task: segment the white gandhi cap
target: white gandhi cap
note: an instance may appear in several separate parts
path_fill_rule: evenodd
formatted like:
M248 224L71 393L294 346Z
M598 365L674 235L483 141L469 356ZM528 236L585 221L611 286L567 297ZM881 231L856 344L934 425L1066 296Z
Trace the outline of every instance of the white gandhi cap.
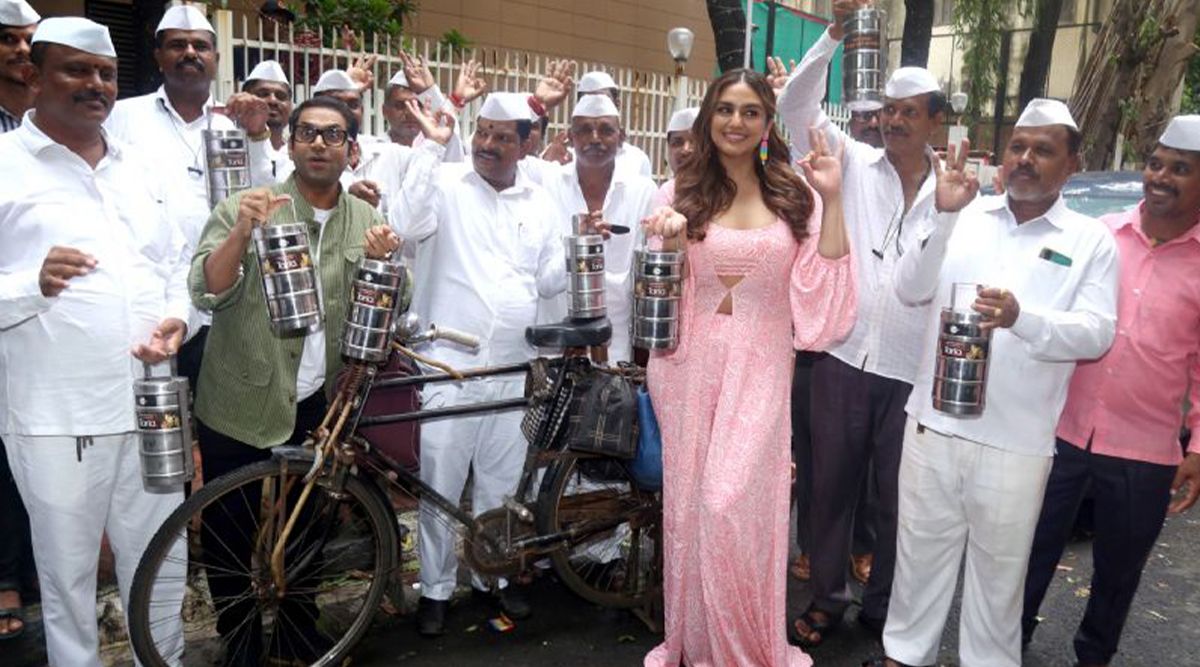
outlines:
M274 60L264 60L256 65L250 72L246 78L246 82L255 81L264 81L284 84L291 86L280 64Z
M1015 127L1037 127L1053 125L1064 125L1076 131L1079 130L1066 104L1060 101L1046 98L1035 98L1029 102L1017 120Z
M669 121L667 129L667 133L691 130L699 113L699 107L690 107L674 112Z
M885 96L892 99L902 99L934 92L939 92L941 88L936 78L930 71L924 68L909 66L895 70L885 85Z
M529 104L527 93L502 92L493 92L487 96L479 112L480 118L496 121L531 121L536 118Z
M1180 150L1193 151L1200 151L1200 115L1181 115L1173 118L1159 140L1160 145Z
M601 71L593 71L583 75L580 80L577 89L579 93L596 93L604 91L607 89L614 89L618 87L614 80L608 73Z
M39 24L31 41L32 44L41 43L52 43L68 46L95 55L116 58L117 56L107 27L82 17L47 18Z
M311 91L314 94L331 91L347 91L360 92L360 87L344 70L336 69L324 71Z
M399 70L388 82L389 87L396 86L408 88L409 84L403 70Z
M162 31L171 29L188 30L203 30L211 32L215 35L216 31L206 17L198 8L190 5L176 5L167 9L156 29L156 35Z
M572 118L581 117L619 117L619 112L616 107L611 98L606 95L584 95L576 104L573 110Z
M40 15L24 0L0 0L0 25L11 26L25 26L35 24L41 19Z

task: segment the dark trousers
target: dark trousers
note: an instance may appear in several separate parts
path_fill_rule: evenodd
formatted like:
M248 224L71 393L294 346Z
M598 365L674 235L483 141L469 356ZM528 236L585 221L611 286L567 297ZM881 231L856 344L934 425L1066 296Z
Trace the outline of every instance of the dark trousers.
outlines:
M876 537L871 575L864 591L861 615L879 622L886 618L895 562L899 472L905 420L904 408L912 385L859 370L829 355L813 364L811 409L812 449L812 488L808 515L810 524L813 607L839 618L852 599L847 576L847 562L851 549L855 508L868 475L868 462L873 462L877 500L874 521Z
M176 357L178 373L187 379L192 398L196 396L200 369L209 328L208 326L202 326L193 337L180 347Z
M797 508L797 540L801 553L811 553L809 524L807 513L811 500L812 458L811 416L812 378L813 364L825 353L798 351L796 355L791 400L792 445L793 459L796 466L796 477L793 490ZM873 510L876 495L873 468L869 466L867 482L863 486L854 511L852 550L853 555L865 555L873 552L875 541Z
M8 463L3 441L0 441L0 591L17 591L24 596L36 578L31 542L29 520L23 503L15 484ZM28 602L23 598L22 603Z
M1059 439L1033 543L1025 586L1022 626L1024 637L1030 637L1037 623L1036 617L1071 532L1076 512L1088 488L1092 487L1095 505L1095 537L1093 543L1093 570L1091 589L1083 619L1074 638L1075 654L1081 663L1107 664L1116 652L1121 633L1148 557L1162 527L1170 499L1170 487L1177 467L1094 454Z
M243 494L230 496L204 510L200 542L204 545L208 584L218 613L217 631L226 639L227 650L256 655L260 651L261 619L256 612L254 596L250 594L251 581L245 574L249 569L258 517L251 509L259 506L259 489L242 487ZM270 459L271 451L243 443L213 429L197 419L199 443L205 480L210 481L247 465ZM285 630L301 637L314 631L317 614L314 598L289 595L276 614L286 616ZM295 429L285 444L300 444L308 433L319 426L327 406L323 389L298 404ZM308 534L299 522L293 534ZM305 588L303 580L291 583L293 588ZM296 636L282 639L298 641ZM309 509L316 502L310 498Z

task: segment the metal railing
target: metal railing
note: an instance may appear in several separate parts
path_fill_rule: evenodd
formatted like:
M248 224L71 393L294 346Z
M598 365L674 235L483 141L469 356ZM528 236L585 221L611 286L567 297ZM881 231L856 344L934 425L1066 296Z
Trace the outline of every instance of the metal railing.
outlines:
M237 20L229 10L217 10L214 17L221 59L215 94L217 99L224 99L239 89L251 66L263 59L279 60L291 79L294 101L305 100L322 71L332 68L348 68L363 52L376 55L373 86L364 94L363 132L382 136L387 132L381 110L390 78L402 68L399 49L422 56L440 88L449 96L462 63L472 58L482 63L481 74L489 83L489 90L533 91L553 56L509 49L487 48L457 50L426 37L375 38L355 51L325 46L327 34L323 31L309 32L240 15ZM685 107L700 105L708 81L588 61L579 61L577 74L601 69L610 73L620 89L619 104L627 139L648 153L656 178L666 178L666 127L680 93ZM552 111L547 138L567 127L574 102L573 98ZM470 137L481 100L475 100L458 116L462 137ZM826 107L832 120L844 128L850 113L839 106Z

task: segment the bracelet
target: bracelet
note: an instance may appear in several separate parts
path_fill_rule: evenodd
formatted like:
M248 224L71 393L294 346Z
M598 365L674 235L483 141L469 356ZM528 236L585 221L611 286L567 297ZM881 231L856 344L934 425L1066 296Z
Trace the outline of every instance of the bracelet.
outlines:
M539 117L545 117L547 113L546 107L534 96L530 95L527 100L529 106L535 113Z
M449 100L453 106L457 109L461 109L465 107L466 102L455 92L449 96Z

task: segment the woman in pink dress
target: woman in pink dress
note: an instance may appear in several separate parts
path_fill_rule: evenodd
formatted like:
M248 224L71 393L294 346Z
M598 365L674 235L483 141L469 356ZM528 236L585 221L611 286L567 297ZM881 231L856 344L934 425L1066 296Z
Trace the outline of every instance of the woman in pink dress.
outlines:
M734 69L712 82L695 125L696 153L678 174L671 208L663 208L645 222L647 234L662 236L666 247L687 246L678 348L650 359L648 386L662 432L664 480L665 641L646 656L646 667L806 667L812 659L787 643L785 606L790 479L790 392L794 349L822 349L850 332L857 303L848 242L842 220L840 164L813 132L816 151L800 161L808 183L793 171L787 145L773 126L775 96L762 73ZM819 223L812 189L824 200ZM767 137L766 159L760 158L760 144Z

